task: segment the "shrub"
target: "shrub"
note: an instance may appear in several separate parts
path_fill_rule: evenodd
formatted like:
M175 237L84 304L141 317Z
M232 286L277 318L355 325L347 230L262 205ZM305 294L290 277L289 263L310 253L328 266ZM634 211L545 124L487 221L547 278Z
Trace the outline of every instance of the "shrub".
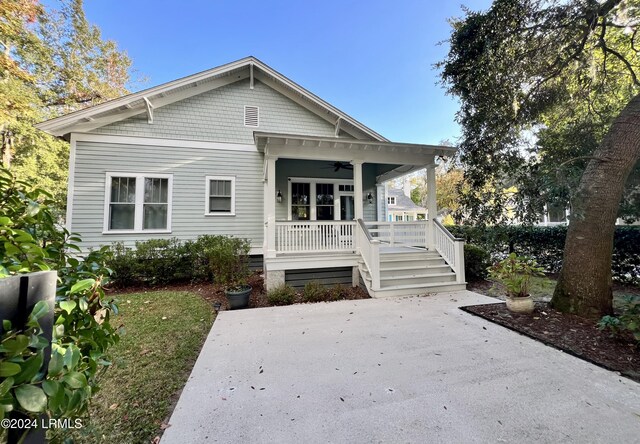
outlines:
M248 275L248 253L251 246L247 240L224 236L202 235L195 241L182 242L177 239L155 239L135 243L135 248L126 248L123 243L114 243L111 248L112 256L107 264L113 271L114 284L123 287L141 285L165 285L170 283L211 281L216 274L216 282L229 285L233 282L242 282Z
M306 283L303 290L302 295L302 300L305 302L318 302L326 300L327 295L325 290L323 286L317 281L312 280Z
M327 296L329 300L336 301L342 299L344 299L347 292L348 291L343 285L339 284L336 284L327 290Z
M37 303L29 316L26 329L17 330L7 319L2 319L3 331L0 335L0 367L3 379L0 385L0 419L12 411L39 420L41 413L53 418L76 418L85 414L91 397L99 389L97 376L109 366L108 349L119 340L118 331L110 323L111 314L118 314L115 302L105 296L103 285L108 282L110 271L104 264L110 253L106 247L92 252L82 258L71 257L69 251L79 251L80 238L57 225L51 197L48 193L16 179L9 170L0 167L0 271L0 278L36 271L54 269L58 271L50 363L44 371L40 371L47 344L38 321L48 309L45 303Z
M291 287L285 284L283 284L267 293L267 300L270 305L277 305L275 306L288 305L293 304L296 295L295 290Z
M531 276L542 276L543 269L537 266L535 260L526 257L518 256L512 252L508 257L489 268L489 275L490 279L499 283L504 287L509 297L525 297L529 295L530 282Z
M215 282L226 286L237 287L246 285L246 281L249 275L248 254L250 250L250 243L245 239L222 236L212 236L206 240L211 243L205 247L204 254L207 258Z
M467 242L481 247L488 251L494 261L503 259L510 253L533 258L547 272L556 273L561 269L567 226L542 227L510 225L506 226L487 226L453 225L447 227L455 236L464 238ZM615 280L623 283L640 284L640 227L617 227L615 232L612 262L612 275Z
M601 330L609 330L615 336L616 336L625 331L630 333L638 344L640 346L640 300L637 298L632 296L628 296L623 299L621 310L622 313L618 316L604 316L599 322L597 327Z
M487 275L487 268L491 265L490 260L490 256L488 252L479 246L471 244L465 244L464 247L465 273L465 277L468 282L472 282L485 279Z

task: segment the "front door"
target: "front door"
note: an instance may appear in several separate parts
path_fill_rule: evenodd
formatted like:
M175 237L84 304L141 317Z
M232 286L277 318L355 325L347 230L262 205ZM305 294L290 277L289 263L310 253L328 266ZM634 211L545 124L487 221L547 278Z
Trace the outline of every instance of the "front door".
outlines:
M340 220L346 220L350 221L354 219L354 195L340 195Z

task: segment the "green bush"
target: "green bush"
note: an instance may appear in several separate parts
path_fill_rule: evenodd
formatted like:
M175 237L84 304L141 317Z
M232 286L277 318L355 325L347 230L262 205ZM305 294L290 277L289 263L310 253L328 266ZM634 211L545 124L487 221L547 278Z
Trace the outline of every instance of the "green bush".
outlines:
M47 343L38 321L48 311L44 302L36 304L24 329L17 329L6 319L2 319L3 332L0 336L0 372L2 379L0 386L0 418L13 411L39 420L41 413L51 418L76 418L85 415L91 398L99 390L98 377L109 365L108 348L119 340L118 330L111 325L110 317L118 311L113 300L105 295L103 287L109 280L110 270L104 265L110 251L105 247L80 258L71 256L70 251L80 252L76 243L82 241L79 237L58 226L50 194L15 178L10 171L0 167L0 262L0 278L36 271L54 269L58 272L50 362L47 369L41 370Z
M473 282L485 279L487 275L487 268L491 265L490 260L490 254L485 250L477 245L469 244L465 244L464 247L465 273L466 282Z
M173 283L210 281L215 278L216 283L229 284L244 281L248 275L248 254L250 247L248 240L224 236L202 235L197 240L182 242L177 239L155 239L135 243L135 248L126 248L123 243L114 243L111 248L111 257L107 264L113 271L114 284L121 287L144 285L164 285Z
M601 330L609 330L615 336L616 336L625 331L630 333L638 344L640 346L640 299L632 296L628 296L623 299L621 310L621 314L618 316L604 316L599 322L597 327Z
M323 286L317 281L312 280L306 283L303 290L302 295L302 300L305 302L318 302L326 300L328 295Z
M348 290L342 285L340 284L335 284L330 288L326 291L328 299L334 301L340 300L345 298L345 294L346 295Z
M557 273L561 269L567 226L541 227L510 225L506 226L483 226L453 225L447 227L454 236L464 238L466 242L479 246L489 252L493 261L504 259L510 253L533 258L546 272ZM640 284L640 227L617 227L615 232L612 262L612 275L615 280L623 283Z
M296 296L295 290L291 287L285 284L283 284L267 293L267 300L270 305L274 305L278 306L287 305L293 304Z

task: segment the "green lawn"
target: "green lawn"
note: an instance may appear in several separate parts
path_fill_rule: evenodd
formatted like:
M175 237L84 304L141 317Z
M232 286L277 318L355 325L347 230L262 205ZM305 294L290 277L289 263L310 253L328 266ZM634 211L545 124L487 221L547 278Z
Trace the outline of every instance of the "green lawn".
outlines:
M119 343L113 348L114 366L108 370L101 380L101 390L92 401L89 424L84 427L77 441L89 443L101 442L110 443L148 443L161 433L161 428L186 381L214 319L213 309L200 297L186 292L156 291L136 294L123 294L118 296L120 311L114 323L123 324L126 330Z

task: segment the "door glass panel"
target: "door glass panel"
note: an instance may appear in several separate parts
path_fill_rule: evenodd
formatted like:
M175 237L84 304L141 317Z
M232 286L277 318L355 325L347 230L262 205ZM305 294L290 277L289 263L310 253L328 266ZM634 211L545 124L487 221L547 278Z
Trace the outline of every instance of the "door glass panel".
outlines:
M341 211L340 218L342 220L354 220L354 200L353 196L340 196L340 213Z
M334 220L334 185L326 183L318 183L316 186L316 220Z

